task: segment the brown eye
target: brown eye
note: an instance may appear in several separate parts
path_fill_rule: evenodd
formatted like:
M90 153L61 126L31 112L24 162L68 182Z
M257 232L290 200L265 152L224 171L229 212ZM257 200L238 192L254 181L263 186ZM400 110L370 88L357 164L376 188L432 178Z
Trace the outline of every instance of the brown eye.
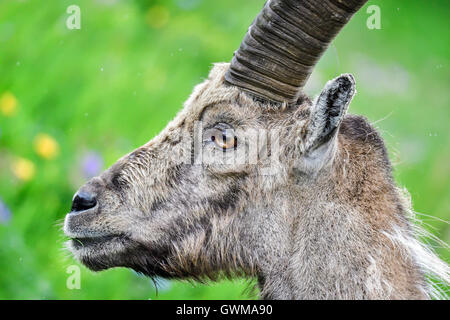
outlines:
M216 146L224 150L225 150L238 147L237 146L237 138L234 134L234 131L231 129L226 129L222 130L216 129L211 133L211 138L209 139L214 142Z

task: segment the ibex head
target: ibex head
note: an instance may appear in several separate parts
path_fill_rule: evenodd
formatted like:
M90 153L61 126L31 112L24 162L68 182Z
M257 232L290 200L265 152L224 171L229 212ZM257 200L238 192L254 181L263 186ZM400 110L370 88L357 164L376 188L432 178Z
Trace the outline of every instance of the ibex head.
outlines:
M375 130L362 117L345 115L355 91L355 79L348 73L328 82L313 102L302 93L302 88L317 61L339 31L366 0L329 0L325 1L273 0L267 2L247 33L231 64L216 64L203 84L197 86L181 112L157 137L119 160L105 172L87 183L74 196L72 210L66 217L64 231L72 239L68 245L74 256L94 271L114 267L128 267L150 276L198 279L237 274L258 277L263 296L267 298L415 298L427 297L423 271L406 245L399 240L415 241L406 214L407 208L392 179L390 165L383 142ZM442 263L440 276L448 271Z

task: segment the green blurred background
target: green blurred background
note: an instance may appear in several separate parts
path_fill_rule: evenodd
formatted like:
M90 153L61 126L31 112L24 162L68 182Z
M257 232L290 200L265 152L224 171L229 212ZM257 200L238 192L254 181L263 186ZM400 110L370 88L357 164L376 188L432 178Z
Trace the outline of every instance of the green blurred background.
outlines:
M81 266L81 290L69 290L66 285L68 265L78 264L62 249L65 239L61 231L61 221L69 210L72 195L84 181L114 163L120 156L145 143L162 129L177 112L196 84L206 77L213 62L229 61L251 22L263 4L264 0L137 0L133 1L99 0L18 1L2 0L0 4L0 299L238 299L255 297L244 290L248 286L244 280L228 281L207 285L160 280L158 296L151 280L123 268L94 273ZM306 89L312 95L317 94L326 81L344 72L351 72L356 76L358 92L350 108L351 113L364 114L379 128L388 146L398 183L410 191L414 206L428 230L448 243L450 238L449 224L439 220L450 220L450 108L450 53L448 19L450 4L447 0L411 1L369 1L339 36L321 60ZM369 15L365 10L371 3L381 7L381 30L370 30L365 26ZM81 8L81 30L68 30L66 8L73 3ZM448 262L450 252L437 248L440 256Z

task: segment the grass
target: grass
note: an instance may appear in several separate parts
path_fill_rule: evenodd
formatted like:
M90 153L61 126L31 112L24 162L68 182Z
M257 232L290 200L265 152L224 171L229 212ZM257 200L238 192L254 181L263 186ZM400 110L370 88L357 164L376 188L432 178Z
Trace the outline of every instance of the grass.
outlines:
M247 284L240 280L209 285L174 282L162 285L157 296L152 282L128 270L115 269L96 274L81 266L81 290L67 290L67 267L77 263L62 250L64 239L59 224L68 210L73 192L87 179L81 168L87 154L94 153L101 158L100 168L105 169L121 156L146 142L161 130L176 113L195 85L206 77L213 62L229 61L263 1L237 1L175 0L167 1L62 0L49 4L44 1L11 1L0 1L0 94L4 108L0 110L0 199L12 211L11 220L0 224L0 299L192 299L245 298ZM425 6L419 1L398 4L371 0L381 8L382 30L369 30L366 26L367 13L362 9L339 36L320 62L309 84L308 91L314 96L326 81L341 73L350 72L356 76L358 92L350 108L351 113L365 114L379 129L385 139L394 164L396 181L411 193L415 210L420 212L428 230L449 244L450 228L444 221L450 220L450 138L448 124L450 117L450 63L449 33L447 23L448 2L432 0ZM81 30L66 29L67 7L75 3L81 7ZM448 261L450 253L438 248L439 255ZM49 139L40 139L40 134L48 135Z

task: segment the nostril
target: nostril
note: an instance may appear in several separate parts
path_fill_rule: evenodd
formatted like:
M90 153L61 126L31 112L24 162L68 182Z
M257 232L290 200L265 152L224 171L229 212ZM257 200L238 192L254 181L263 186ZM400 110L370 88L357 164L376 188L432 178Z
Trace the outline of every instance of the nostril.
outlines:
M86 210L94 207L97 203L96 197L92 194L87 192L79 192L75 194L72 204L71 212L74 212Z

